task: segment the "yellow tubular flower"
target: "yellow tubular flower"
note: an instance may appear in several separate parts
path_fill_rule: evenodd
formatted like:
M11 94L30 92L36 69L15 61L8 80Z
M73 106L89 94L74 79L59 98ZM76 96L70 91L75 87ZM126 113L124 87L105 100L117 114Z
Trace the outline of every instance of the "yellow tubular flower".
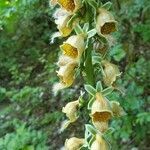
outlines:
M68 56L76 60L79 60L80 59L85 48L84 39L85 38L81 35L75 35L70 37L60 46L60 47L63 52L63 54Z
M65 144L65 150L79 150L80 148L84 143L84 139L73 137L69 139L66 139Z
M74 81L74 76L75 70L76 64L77 66L76 62L71 62L71 63L64 65L66 66L61 66L59 70L57 72L58 77L59 77L62 84L66 87L68 87L72 85Z
M92 143L91 148L90 150L108 150L108 146L105 140L98 134L96 134L96 140Z
M63 106L62 112L65 113L68 118L69 118L70 122L75 122L76 121L78 117L77 116L77 108L79 104L79 102L77 99L76 101L70 102L64 107Z
M117 25L116 25L117 23L114 19L113 15L108 11L106 9L102 8L99 9L99 15L98 13L96 27L98 34L102 35L106 35L111 33L117 30Z
M108 103L106 99L106 98L103 97L100 93L96 93L96 100L93 102L91 110L91 114L93 122L107 122L110 118L111 120L112 115L112 111L111 111Z
M111 101L111 106L113 114L115 117L119 117L125 115L125 112L122 107L121 107L119 102L115 101Z
M76 63L76 61L70 57L65 55L61 55L59 58L58 62L57 63L58 66L64 66L70 63Z
M53 16L54 16L55 20L55 22L57 25L57 27L61 35L61 36L65 37L69 35L72 31L73 30L69 27L67 25L68 22L71 17L70 13L69 13L66 11L62 9L58 9Z
M93 124L97 130L98 129L101 133L105 133L103 132L107 131L108 127L108 120L107 122L93 121L92 119Z
M113 64L109 62L104 60L105 61L102 61L103 66L105 67L104 70L104 77L103 78L104 82L107 86L111 86L116 80L117 77L121 75L120 70L119 72L118 66Z
M58 4L64 9L69 12L73 13L76 12L80 7L81 9L81 3L82 5L81 0L57 0Z

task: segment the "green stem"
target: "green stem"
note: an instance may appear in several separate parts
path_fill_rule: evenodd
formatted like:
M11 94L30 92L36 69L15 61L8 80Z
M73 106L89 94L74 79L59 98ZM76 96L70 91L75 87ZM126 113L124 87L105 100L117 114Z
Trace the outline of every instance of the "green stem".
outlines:
M92 44L89 39L89 42L88 47L86 51L86 55L84 56L86 56L85 61L85 67L86 77L87 83L93 86L94 88L95 86L95 79L94 70L92 62L92 49L93 49Z

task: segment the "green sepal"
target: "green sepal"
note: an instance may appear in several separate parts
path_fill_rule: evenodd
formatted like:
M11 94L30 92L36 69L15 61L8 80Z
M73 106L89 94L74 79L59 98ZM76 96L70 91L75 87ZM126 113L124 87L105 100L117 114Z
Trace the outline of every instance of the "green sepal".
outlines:
M101 81L98 81L96 85L96 88L97 92L101 92L103 89Z
M75 34L82 34L83 32L83 30L79 24L78 24L74 27L74 31L77 33Z
M87 132L88 131L91 135L96 135L97 131L93 126L89 124L85 124L85 128Z
M96 91L97 90L90 85L88 84L84 86L86 91L90 94L90 95L95 96L96 92Z
M108 10L112 7L112 3L109 1L110 2L106 2L103 6L102 4L102 8L103 8L107 10Z
M89 100L88 105L88 109L91 110L92 105L94 101L94 97L93 97Z
M94 13L93 11L94 17L94 21L96 25L96 17L98 6L97 2L94 1L96 0L87 0L88 3L94 10L93 9Z
M97 56L99 55L95 56L92 56L93 64L101 64L101 60L102 60L101 56Z
M113 87L107 87L109 88L104 88L106 89L102 90L102 94L105 96L106 96L112 93L114 89Z
M82 107L83 106L85 102L83 98L80 96L79 99L79 107Z
M83 27L83 30L85 33L88 32L89 28L89 23L85 23Z
M90 148L92 144L95 140L95 136L92 136L89 142L89 143Z
M105 130L104 136L106 136L113 133L115 130L113 127L109 127L107 130L106 132Z
M79 19L79 16L76 12L70 19L67 24L67 27L71 27L72 28L73 23L78 17Z
M96 29L93 29L89 31L88 31L87 35L88 33L88 38L90 38L94 36L97 32Z
M87 0L88 4L94 8L96 11L98 7L98 6L97 2L94 1L96 0Z

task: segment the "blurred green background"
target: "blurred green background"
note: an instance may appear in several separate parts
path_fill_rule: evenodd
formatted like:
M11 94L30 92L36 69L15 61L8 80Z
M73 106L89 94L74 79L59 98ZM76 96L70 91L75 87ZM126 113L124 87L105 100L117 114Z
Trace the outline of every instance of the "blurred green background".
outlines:
M53 44L50 44L50 38L52 34L57 31L52 14L55 11L49 5L49 0L0 0L0 150L59 150L63 145L65 139L74 136L82 136L84 133L84 123L87 119L84 115L62 133L59 132L61 123L65 118L61 111L62 107L69 101L78 98L79 93L83 86L78 77L75 84L70 89L66 89L60 92L55 97L52 91L52 85L58 81L55 71L57 68L56 64L59 53L59 43L62 43L61 39L56 39ZM149 139L150 130L149 126L150 120L149 106L150 102L149 95L149 69L150 63L149 59L150 39L150 5L149 0L112 0L113 4L113 8L119 25L118 32L114 35L118 43L112 48L111 53L113 61L120 66L121 71L123 72L122 77L118 82L125 90L125 95L115 92L108 97L112 100L118 100L124 108L127 113L124 117L112 121L111 125L116 130L108 138L110 141L113 150L147 150L150 148Z

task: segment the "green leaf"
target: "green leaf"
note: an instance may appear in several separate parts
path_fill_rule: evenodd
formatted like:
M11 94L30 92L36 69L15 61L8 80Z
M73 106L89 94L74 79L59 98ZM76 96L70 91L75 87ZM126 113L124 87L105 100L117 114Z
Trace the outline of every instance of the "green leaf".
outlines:
M97 32L96 29L93 29L89 31L88 31L87 35L88 33L88 38L90 38L94 36Z
M84 85L85 89L90 95L95 96L96 92L96 89L94 88L90 85L85 85L85 87Z
M107 9L108 10L112 7L112 3L111 2L107 2L101 7Z

